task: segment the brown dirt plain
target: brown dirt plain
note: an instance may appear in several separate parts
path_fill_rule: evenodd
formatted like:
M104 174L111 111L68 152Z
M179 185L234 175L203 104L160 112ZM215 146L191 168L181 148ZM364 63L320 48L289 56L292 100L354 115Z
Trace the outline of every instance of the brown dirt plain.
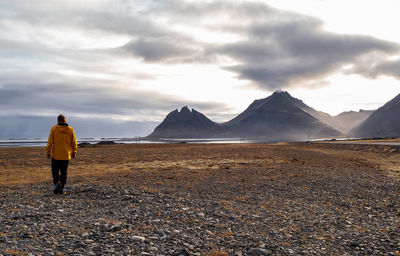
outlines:
M199 208L201 203L206 217L214 212L222 212L218 224L212 227L202 224L200 230L210 229L215 236L200 251L204 255L234 255L235 250L245 253L249 248L260 246L262 240L274 254L283 255L295 253L299 255L400 255L400 240L398 234L400 227L400 205L399 201L400 181L400 153L398 148L383 146L306 143L279 143L275 144L125 144L79 147L77 158L70 161L68 173L68 186L120 187L134 188L138 196L143 195L150 198L149 204L155 205L166 198L176 198L168 203L176 205L177 216L186 209L179 202ZM45 156L43 147L17 148L0 148L0 191L11 196L19 187L34 183L51 185L50 162ZM193 220L184 224L196 231L202 221ZM78 200L79 195L72 192L69 200ZM148 236L147 231L135 226L143 235ZM160 216L168 215L168 213L160 212ZM228 245L234 236L233 245ZM161 202L158 208L163 209ZM117 202L112 201L117 208Z
M70 161L68 173L68 179L72 178L77 182L95 182L118 183L123 182L136 183L141 186L156 190L173 184L180 183L193 187L199 184L199 180L212 179L219 183L229 183L233 180L251 179L261 182L262 180L285 179L302 174L293 172L290 168L286 169L279 168L283 164L288 164L292 166L334 168L375 168L378 174L388 175L397 180L400 176L400 156L398 149L385 146L327 144L296 143L279 143L275 144L125 144L94 146L79 148L77 158ZM38 147L0 148L0 185L13 185L51 181L50 162L44 155L44 148Z

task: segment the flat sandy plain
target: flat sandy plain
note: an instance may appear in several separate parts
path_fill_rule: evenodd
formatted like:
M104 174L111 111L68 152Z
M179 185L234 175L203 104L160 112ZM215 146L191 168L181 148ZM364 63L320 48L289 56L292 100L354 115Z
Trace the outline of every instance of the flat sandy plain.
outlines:
M385 146L306 143L282 143L278 144L137 144L92 146L79 148L77 158L71 160L68 173L67 194L55 196L52 192L50 162L44 155L44 148L0 148L0 255L177 255L184 252L193 255L400 255L400 153L398 149Z

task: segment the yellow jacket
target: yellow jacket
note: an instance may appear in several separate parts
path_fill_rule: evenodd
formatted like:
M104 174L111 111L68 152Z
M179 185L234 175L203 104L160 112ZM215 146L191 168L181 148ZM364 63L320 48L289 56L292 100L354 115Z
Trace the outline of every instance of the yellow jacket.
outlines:
M50 155L52 151L52 158L59 160L71 160L71 154L76 154L77 150L77 143L73 128L69 126L65 123L60 123L52 127L49 135L48 142L46 148L46 155Z

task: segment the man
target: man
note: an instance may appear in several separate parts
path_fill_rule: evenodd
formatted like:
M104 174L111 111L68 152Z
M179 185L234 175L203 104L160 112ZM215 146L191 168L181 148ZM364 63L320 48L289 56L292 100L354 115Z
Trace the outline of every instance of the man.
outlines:
M48 142L46 148L46 153L48 160L51 157L52 174L53 178L54 188L53 192L56 194L64 194L64 187L66 183L67 175L67 170L70 158L75 158L77 151L77 144L76 139L73 128L68 125L64 115L59 115L57 118L58 124L52 127L49 135Z

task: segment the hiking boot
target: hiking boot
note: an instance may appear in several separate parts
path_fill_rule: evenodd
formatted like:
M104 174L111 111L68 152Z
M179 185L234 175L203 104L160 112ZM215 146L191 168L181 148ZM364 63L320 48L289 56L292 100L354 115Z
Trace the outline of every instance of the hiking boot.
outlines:
M59 194L59 192L61 188L61 184L60 183L56 183L53 191L55 195L56 194Z
M60 190L59 188L58 194L64 194L65 193L65 189L64 186L60 186Z

